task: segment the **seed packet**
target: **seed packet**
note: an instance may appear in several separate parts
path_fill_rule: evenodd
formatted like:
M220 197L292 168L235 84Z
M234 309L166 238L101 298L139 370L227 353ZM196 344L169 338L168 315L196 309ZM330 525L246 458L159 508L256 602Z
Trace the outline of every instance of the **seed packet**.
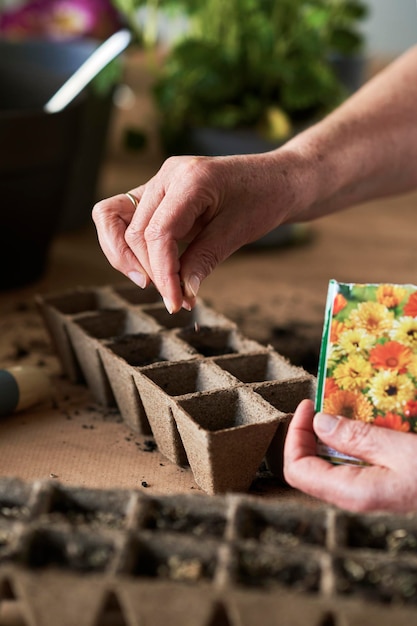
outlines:
M329 284L324 323L317 384L316 410L367 422L379 426L405 432L417 432L417 285L339 283L332 279ZM334 463L362 465L367 464L356 457L342 454L318 441L317 446L318 455Z

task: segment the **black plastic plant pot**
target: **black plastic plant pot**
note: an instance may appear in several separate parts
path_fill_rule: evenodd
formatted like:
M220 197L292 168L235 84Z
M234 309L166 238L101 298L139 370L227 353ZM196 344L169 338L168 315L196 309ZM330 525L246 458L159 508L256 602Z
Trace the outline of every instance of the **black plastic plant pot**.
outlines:
M52 114L44 111L43 106L72 73L88 58L97 46L97 42L89 41L58 42L32 41L11 42L3 39L0 43L0 185L0 290L28 285L41 277L45 270L52 241L64 222L75 217L65 213L83 210L90 218L101 154L93 155L86 145L87 114L90 115L91 97L88 88L65 110ZM97 146L89 128L88 144L102 153L104 132L101 126Z
M22 286L34 281L42 275L45 269L52 240L56 233L68 184L68 172L74 157L77 134L80 122L81 104L77 104L58 114L46 114L42 112L0 112L0 194L1 202L0 253L0 289L6 289Z

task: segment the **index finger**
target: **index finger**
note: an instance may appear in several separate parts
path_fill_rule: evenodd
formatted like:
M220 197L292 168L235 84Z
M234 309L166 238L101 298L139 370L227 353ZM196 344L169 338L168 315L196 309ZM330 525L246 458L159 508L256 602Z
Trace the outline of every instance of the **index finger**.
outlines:
M125 241L125 233L128 226L131 221L135 211L134 202L129 193L124 193L99 201L93 208L92 213L92 217L96 227L99 244L108 260L113 267L128 276L140 277L140 286L145 287L148 282L148 278L146 272Z
M211 198L202 193L191 194L186 181L179 181L178 185L170 184L166 190L147 188L136 212L126 233L125 238L131 249L146 269L153 282L163 297L168 310L174 313L181 308L184 298L180 274L181 269L179 244L188 241L197 235L206 222L210 221L213 212L214 203Z

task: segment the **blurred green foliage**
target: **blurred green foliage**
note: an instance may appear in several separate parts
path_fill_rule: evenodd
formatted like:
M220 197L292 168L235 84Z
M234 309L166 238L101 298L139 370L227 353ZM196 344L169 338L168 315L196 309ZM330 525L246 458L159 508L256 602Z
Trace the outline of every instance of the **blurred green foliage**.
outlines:
M177 145L189 126L214 126L222 128L257 127L272 138L276 135L290 133L292 126L325 113L335 107L347 95L331 61L335 55L354 55L361 51L364 43L359 26L368 13L366 4L360 0L114 0L115 6L125 14L138 33L138 38L148 47L157 46L157 15L160 10L181 13L188 17L188 27L170 47L160 68L155 87L155 101L161 116L161 131L167 145ZM135 16L140 7L147 7L146 20L139 30ZM279 128L268 128L269 120L278 118L271 111L279 112L278 120L287 119L289 124L279 124Z

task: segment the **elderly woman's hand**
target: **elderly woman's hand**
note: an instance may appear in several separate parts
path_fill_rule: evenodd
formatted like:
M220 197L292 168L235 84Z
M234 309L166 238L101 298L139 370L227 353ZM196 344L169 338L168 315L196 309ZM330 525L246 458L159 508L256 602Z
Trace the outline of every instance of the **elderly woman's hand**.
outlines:
M280 151L257 155L245 155L226 157L172 157L167 159L159 171L148 183L130 191L99 202L93 209L93 218L97 229L100 245L111 264L141 287L153 282L163 297L166 307L172 314L182 307L192 309L201 283L219 263L243 245L260 237L283 221L291 211L292 199L289 172L294 156L281 156ZM181 255L179 248L185 241L187 245Z
M417 435L395 431L362 422L320 413L314 415L313 403L309 400L304 400L296 410L287 435L284 454L284 475L290 485L320 499L352 511L375 511L408 512L417 510ZM357 457L372 465L363 467L344 465L334 465L316 456L316 436L332 448L346 454Z

